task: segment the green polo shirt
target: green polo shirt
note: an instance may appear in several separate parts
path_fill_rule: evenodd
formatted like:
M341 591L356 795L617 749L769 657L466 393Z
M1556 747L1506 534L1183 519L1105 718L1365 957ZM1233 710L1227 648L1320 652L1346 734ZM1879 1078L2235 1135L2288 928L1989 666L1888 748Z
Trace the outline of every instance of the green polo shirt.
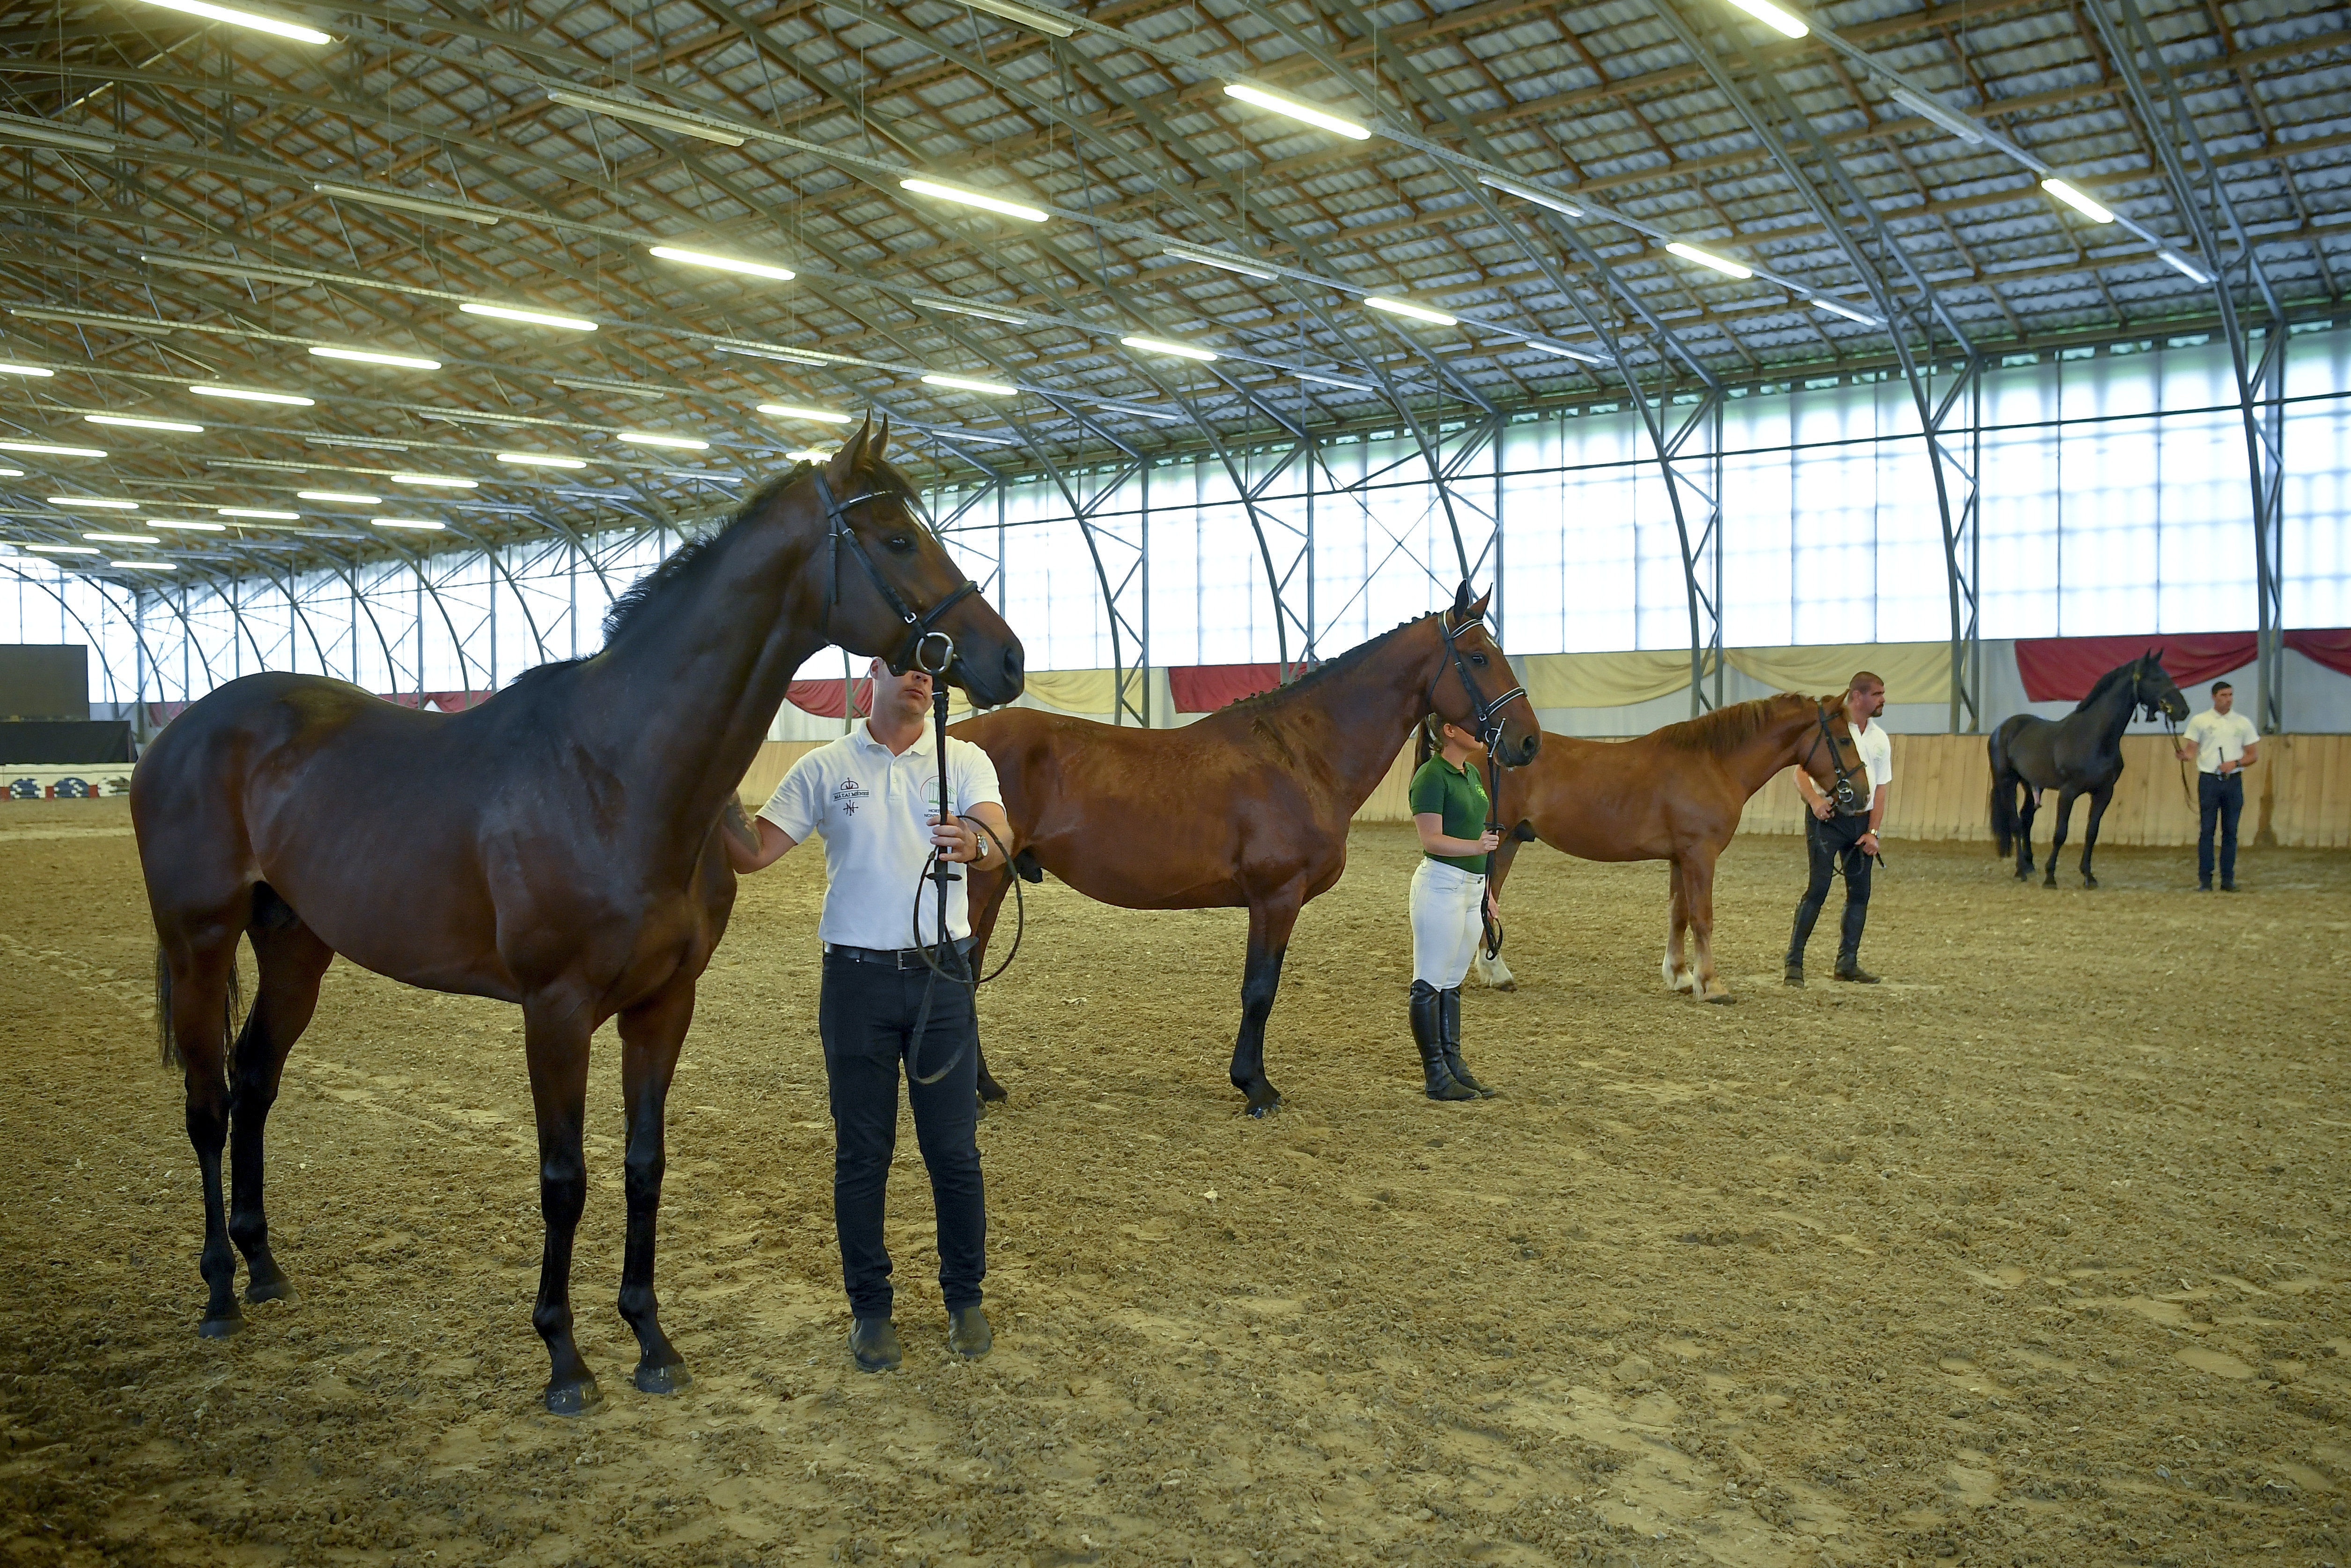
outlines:
M1452 766L1440 755L1433 756L1417 768L1411 780L1408 794L1410 811L1416 816L1429 813L1441 814L1443 833L1449 837L1474 842L1482 833L1489 809L1489 796L1483 782L1473 769ZM1476 875L1487 873L1487 855L1480 853L1465 856L1426 855L1430 859Z

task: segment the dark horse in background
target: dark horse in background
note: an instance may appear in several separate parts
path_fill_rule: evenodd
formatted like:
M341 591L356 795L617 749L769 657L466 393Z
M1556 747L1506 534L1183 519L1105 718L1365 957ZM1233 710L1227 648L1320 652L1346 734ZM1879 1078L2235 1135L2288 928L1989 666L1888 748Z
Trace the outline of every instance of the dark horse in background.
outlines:
M538 1127L545 1248L533 1322L550 1352L549 1410L576 1415L600 1397L574 1341L569 1288L574 1234L586 1197L581 1131L592 1033L617 1016L625 1105L626 1242L618 1309L639 1340L638 1388L667 1394L689 1381L658 1320L653 1260L664 1162L664 1103L703 972L725 929L736 892L720 822L797 669L827 643L903 660L925 632L954 636L953 678L981 704L1008 702L1023 689L1021 645L924 526L908 481L883 460L888 424L862 427L821 470L802 465L753 496L726 529L684 546L614 604L598 655L531 670L484 705L449 716L405 708L324 676L267 673L228 683L186 710L150 747L132 777L131 810L159 944L158 997L164 1049L184 1070L187 1128L202 1170L206 1222L200 1270L211 1293L198 1333L219 1337L239 1326L232 1240L246 1258L249 1301L292 1295L270 1250L263 1202L263 1131L289 1049L313 1016L322 975L336 954L405 984L517 1003ZM250 937L258 967L258 993L234 1040L238 938ZM223 1207L223 1144L231 1145L233 1193Z
M2161 664L2161 649L2149 649L2140 657L2101 676L2073 713L2054 721L2027 714L2010 716L1991 735L1987 745L1991 769L1990 816L1999 855L2007 856L2014 841L2018 880L2026 880L2033 868L2032 828L2043 790L2060 791L2043 885L2055 886L2058 859L2075 798L2085 793L2092 800L2080 865L2085 887L2098 886L2091 863L2101 820L2124 767L2120 741L2135 710L2152 720L2159 716L2176 724L2189 716L2189 703ZM2018 790L2023 791L2020 816Z
M1512 767L1530 761L1541 742L1538 721L1482 619L1487 601L1462 584L1450 609L1419 618L1351 650L1298 682L1239 701L1179 729L1135 729L1028 709L1009 709L966 720L950 732L982 747L996 764L1021 868L1047 870L1088 897L1134 910L1247 906L1249 915L1241 1020L1228 1075L1253 1115L1266 1115L1281 1099L1264 1071L1264 1035L1290 934L1303 904L1332 886L1343 872L1351 818L1395 762L1416 722L1430 711L1491 741L1496 758ZM983 955L1012 871L973 868L976 953ZM977 1083L983 1100L1005 1098L982 1059Z

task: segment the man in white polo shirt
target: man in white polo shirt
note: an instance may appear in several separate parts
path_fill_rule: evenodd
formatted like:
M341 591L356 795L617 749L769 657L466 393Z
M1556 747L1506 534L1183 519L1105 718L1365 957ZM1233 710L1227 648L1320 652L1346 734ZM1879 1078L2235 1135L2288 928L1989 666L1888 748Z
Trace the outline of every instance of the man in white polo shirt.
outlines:
M883 1372L902 1361L892 1316L892 1264L883 1236L884 1193L897 1132L899 1061L907 1060L907 1101L932 1187L950 1352L974 1361L988 1354L993 1339L980 1301L985 1269L985 1198L977 1138L977 1028L969 990L933 973L925 958L937 939L936 903L923 874L933 849L956 863L1000 857L1009 836L995 768L985 750L949 737L946 765L953 815L939 821L936 739L929 726L933 679L919 669L893 676L878 658L872 666L872 716L846 736L801 758L750 824L733 808L726 832L730 860L738 873L761 870L815 831L825 836L828 884L819 930L825 947L819 1020L836 1136L834 1202L844 1281L853 1316L851 1350L860 1369ZM971 945L965 882L951 883L946 932L964 953ZM920 1040L913 1038L927 990L931 1009Z
M1881 829L1893 775L1891 741L1884 728L1872 721L1885 709L1886 689L1882 679L1866 670L1854 674L1843 703L1869 789L1867 801L1849 815L1844 814L1801 765L1794 769L1795 782L1810 814L1805 823L1809 873L1807 888L1796 909L1791 945L1784 960L1784 984L1803 987L1804 951L1841 859L1847 890L1834 977L1848 983L1876 984L1880 977L1861 968L1857 959L1871 890L1871 863L1879 852Z
M2193 716L2181 732L2176 751L2180 759L2195 759L2199 769L2199 834L2198 843L2199 891L2213 890L2215 820L2220 830L2219 858L2221 891L2236 892L2234 875L2239 822L2243 802L2242 770L2257 762L2259 734L2250 718L2234 712L2231 685L2222 680L2211 686L2212 707Z

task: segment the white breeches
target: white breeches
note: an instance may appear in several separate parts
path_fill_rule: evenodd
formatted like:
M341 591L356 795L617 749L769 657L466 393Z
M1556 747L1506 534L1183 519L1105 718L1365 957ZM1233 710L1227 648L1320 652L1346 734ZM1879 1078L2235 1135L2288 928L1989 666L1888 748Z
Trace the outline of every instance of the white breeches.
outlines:
M1486 885L1484 877L1423 857L1410 883L1409 905L1414 941L1414 978L1442 991L1460 987L1482 936L1481 904Z

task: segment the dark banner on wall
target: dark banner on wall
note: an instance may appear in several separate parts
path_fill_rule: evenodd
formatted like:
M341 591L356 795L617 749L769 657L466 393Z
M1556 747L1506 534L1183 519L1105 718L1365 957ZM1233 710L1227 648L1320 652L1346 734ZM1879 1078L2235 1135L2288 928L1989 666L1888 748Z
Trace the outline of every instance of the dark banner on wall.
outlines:
M2182 688L2191 687L2253 663L2258 651L2256 632L2250 632L2138 636L2020 639L2015 643L2017 664L2030 701L2078 701L2085 697L2099 676L2152 649L2161 651L2163 667ZM2351 674L2351 629L2313 629L2285 632L2284 645L2340 674Z
M126 720L0 722L0 765L75 765L102 763L129 763L131 759L130 722Z

